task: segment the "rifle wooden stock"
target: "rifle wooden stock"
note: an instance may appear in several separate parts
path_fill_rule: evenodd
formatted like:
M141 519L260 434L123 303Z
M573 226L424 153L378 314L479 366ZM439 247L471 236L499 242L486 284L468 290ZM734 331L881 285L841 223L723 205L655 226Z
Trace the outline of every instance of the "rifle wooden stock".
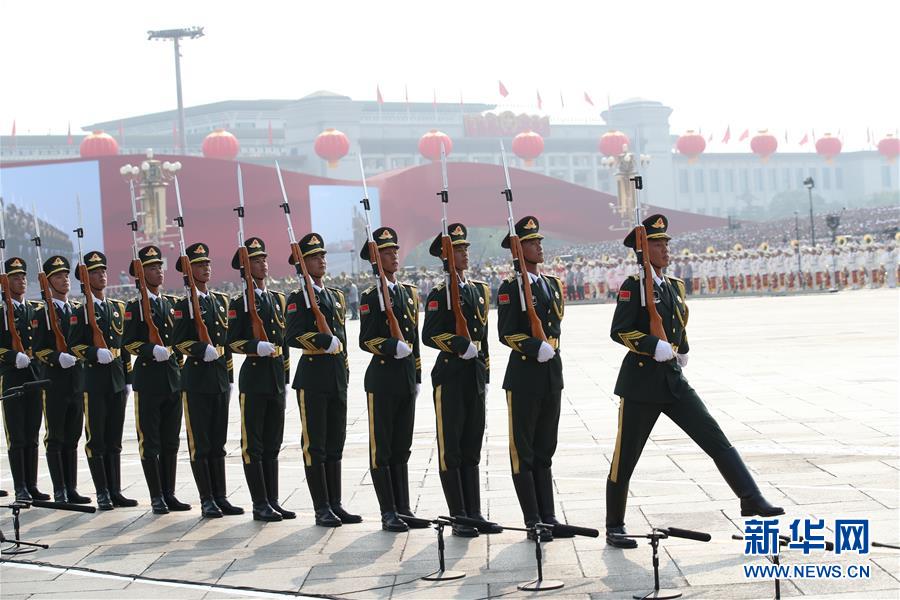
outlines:
M132 260L132 269L135 274L136 285L139 291L141 311L143 316L143 320L147 327L148 333L148 341L155 345L164 346L160 333L154 321L147 288L143 266L142 262L138 259Z
M307 298L309 299L310 307L315 319L317 329L321 333L333 335L331 330L323 313L322 313L316 300L315 290L312 285L312 280L305 263L298 243L294 242L291 246L292 257L298 274L302 276Z
M395 314L394 315L387 278L385 277L379 251L374 241L368 241L370 261L377 272L379 280L379 288L384 306L391 337L403 341L405 340ZM400 285L398 281L397 285Z
M531 336L546 342L547 340L542 324L534 308L530 277L524 263L525 262L520 239L517 235L514 236L510 235L510 248L513 256L514 264L518 264L520 268L518 274L526 307L526 311L531 331Z
M468 325L465 317L462 311L460 301L460 293L453 249L452 241L449 235L442 235L442 250L447 271L449 276L448 280L450 299L450 307L453 313L455 324L455 334L466 338L471 341L468 329Z
M653 299L653 278L654 270L649 258L649 247L645 226L639 225L636 229L635 244L642 263L645 276L643 282L647 309L649 317L650 334L664 341L668 341L665 330Z
M38 272L38 279L42 295L47 312L47 317L54 339L54 345L57 352L68 352L68 347L57 318L55 308L53 301L48 278L44 271Z
M89 280L89 273L85 264L79 264L78 268L78 277L81 282L81 287L84 298L84 306L86 314L86 324L91 328L92 336L92 345L99 348L107 349L106 341L103 333L97 323L94 302L94 296L91 290Z
M200 306L198 293L191 269L190 259L183 254L179 259L182 272L184 275L185 285L189 291L189 299L190 299L195 327L199 342L204 343L209 345L213 345L206 325L202 317L202 312Z
M2 287L4 295L6 327L10 334L12 351L25 353L25 349L15 322L14 306L12 300L9 289L9 282L8 275L4 273L0 275L0 284Z
M252 334L254 338L260 341L269 342L263 322L257 311L257 306L255 292L255 284L251 275L249 254L246 246L241 245L238 250L241 267L242 276L245 283L245 290L246 308L248 316L250 320Z

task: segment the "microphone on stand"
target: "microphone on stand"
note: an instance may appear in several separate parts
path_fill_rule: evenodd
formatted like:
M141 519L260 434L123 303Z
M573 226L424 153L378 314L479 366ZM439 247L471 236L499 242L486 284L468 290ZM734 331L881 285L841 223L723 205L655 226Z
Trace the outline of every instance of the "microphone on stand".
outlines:
M696 541L707 542L711 541L711 536L709 533L699 532L672 527L660 528L659 531L667 533L669 537L674 537L694 540Z
M94 506L82 505L58 502L37 500L33 499L30 504L34 507L80 512L87 513L95 513L96 509Z
M0 398L0 400L12 399L20 397L30 392L48 388L52 382L48 379L42 379L30 382L27 382L20 386L10 388L4 392Z

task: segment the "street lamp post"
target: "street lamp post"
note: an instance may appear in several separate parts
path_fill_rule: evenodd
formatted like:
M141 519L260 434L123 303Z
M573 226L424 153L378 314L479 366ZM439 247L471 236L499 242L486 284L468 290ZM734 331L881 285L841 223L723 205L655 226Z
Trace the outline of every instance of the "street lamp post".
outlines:
M815 248L815 234L814 223L813 204L812 191L815 186L814 179L810 176L804 180L803 185L807 188L809 197L810 220L811 234L811 247Z
M167 237L167 230L169 226L166 213L166 188L170 182L181 168L181 162L160 161L153 158L153 151L148 148L145 160L138 166L127 164L120 168L120 173L126 181L133 181L138 189L139 213L141 220L139 230L142 234L142 241L158 244Z
M182 96L180 59L180 38L194 39L204 36L203 27L189 27L176 29L148 31L148 40L172 40L174 45L177 100L177 107L179 126L179 134L178 138L182 153L186 153L186 137L184 117L184 110Z
M618 205L610 204L611 210L619 215L621 223L620 229L631 229L634 225L632 221L635 206L634 189L631 182L632 178L638 173L637 166L644 167L650 164L651 156L644 154L636 155L629 151L628 145L624 145L621 154L601 159L601 166L615 171L617 186ZM611 226L611 230L618 229Z

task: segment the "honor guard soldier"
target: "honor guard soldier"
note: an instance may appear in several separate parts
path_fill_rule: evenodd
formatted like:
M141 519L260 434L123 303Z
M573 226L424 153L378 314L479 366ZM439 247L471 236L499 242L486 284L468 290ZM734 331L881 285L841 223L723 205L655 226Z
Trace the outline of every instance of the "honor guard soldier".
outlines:
M27 267L24 258L12 257L5 261L4 270L9 282L9 289L3 289L3 323L0 327L0 396L10 389L41 378L40 364L34 360L35 341L40 319L44 319L43 304L33 304L25 299ZM2 404L5 431L7 436L8 452L16 500L26 502L37 500L49 500L50 496L37 489L38 451L38 437L41 423L43 390L35 389L26 392L21 396L4 400ZM11 301L17 340L21 340L21 348L16 348L10 326L9 313L10 304L7 300Z
M135 417L140 458L151 500L153 514L166 514L171 511L190 511L191 505L179 501L175 495L177 462L183 410L180 395L180 370L179 357L172 349L174 328L174 306L178 299L160 292L164 279L164 267L160 247L149 245L138 250L138 258L142 264L150 311L148 315L140 297L128 303L125 313L126 323L124 337L125 347L135 358L132 374ZM155 344L150 339L148 323L151 319L155 325L163 344ZM137 276L132 265L128 270L131 276Z
M461 310L466 322L468 337L456 334L456 319L448 301L449 294L445 283L438 284L428 295L422 335L424 344L440 351L431 374L432 378L439 458L440 479L450 515L466 517L484 522L477 527L453 524L453 534L462 537L476 537L480 533L497 533L503 530L487 520L481 514L479 465L485 426L486 397L489 380L488 315L490 307L490 287L486 282L465 279L469 263L469 245L466 226L456 222L447 227L453 254L455 273L449 274L450 284L458 286ZM442 257L442 234L438 234L428 250L432 256Z
M229 297L225 294L208 289L211 272L209 245L196 242L185 249L196 291L200 319L205 327L210 343L200 342L196 321L198 317L190 296L178 300L174 308L175 329L173 339L175 346L185 359L181 372L181 396L192 470L200 498L202 516L209 518L243 514L243 509L232 505L227 499L225 462L230 396L233 378L232 352L227 345L228 308ZM179 260L175 268L181 273L182 265Z
M346 434L348 368L347 345L345 326L347 303L343 292L337 288L322 285L327 266L324 238L317 233L309 233L298 241L302 259L313 282L314 297L308 300L316 303L331 333L320 332L313 311L307 304L304 288L293 291L287 301L287 340L291 346L303 350L293 383L301 416L303 458L307 482L315 511L315 521L318 526L336 527L346 523L358 523L362 521L361 516L348 513L341 505L341 462ZM288 263L294 264L293 254Z
M526 526L537 523L556 524L552 475L552 458L556 450L563 384L562 362L559 350L559 341L565 305L562 282L557 277L541 274L538 266L544 259L538 218L527 215L515 224L515 230L521 242L523 254L521 267L528 272L535 311L541 323L547 342L532 336L530 322L520 300L519 278L515 272L503 282L498 291L498 330L500 342L512 348L503 384L507 399L509 418L509 445L513 481ZM549 531L542 530L543 540L553 539ZM510 248L508 234L501 243L502 247ZM534 532L528 532L529 539L533 539Z
M84 380L83 407L85 427L85 451L100 510L137 506L137 502L121 495L121 452L126 403L130 387L131 369L130 356L123 346L123 337L125 322L125 302L106 298L107 276L107 258L101 251L89 251L83 257L88 280L81 282L86 296L90 295L94 322L89 319L89 307L84 305L71 316L67 343L73 354L84 362ZM81 281L80 270L76 270L76 278Z
M69 279L70 263L65 257L56 255L48 258L43 265L43 272L46 276L52 298L52 309L45 318L38 318L38 348L35 355L44 366L44 376L51 382L45 393L45 448L49 471L54 490L54 501L81 504L90 503L90 499L77 492L77 451L83 425L84 368L82 363L70 351L66 342L72 318L81 307L80 303L67 299L71 284ZM60 350L56 343L54 330L48 319L56 319L57 330L61 335L65 350Z
M629 480L652 429L660 414L665 414L683 430L712 458L725 480L740 499L742 516L776 516L784 513L783 509L771 505L764 499L751 474L697 394L684 377L682 369L686 366L689 348L686 327L688 320L685 284L680 279L664 275L663 271L669 263L667 221L666 216L655 214L642 221L647 233L649 262L652 266L653 294L645 302L654 302L669 342L651 335L649 312L641 303L640 277L632 276L624 283L619 293L611 328L611 338L629 350L622 363L614 391L621 398L616 443L606 488L606 521L607 543L620 548L636 548L636 540L616 536L625 533L624 522ZM635 248L635 230L623 240L626 247Z
M295 518L296 514L281 507L278 500L278 458L283 439L285 408L285 388L289 378L289 349L285 337L286 298L282 293L267 290L265 283L268 271L267 256L264 241L257 237L251 237L245 241L250 261L250 274L255 286L253 290L257 312L269 341L264 341L254 337L250 318L243 295L232 298L229 307L228 343L233 352L245 355L239 378L239 385L242 427L242 456L246 478L253 502L253 519L263 521L278 521ZM238 271L241 267L237 252L232 261L232 267Z
M360 299L360 320L359 347L373 355L363 380L367 395L369 426L370 473L378 500L382 519L382 529L394 532L407 531L409 527L399 516L414 516L410 506L408 466L414 426L415 404L421 381L421 364L418 331L418 291L415 286L397 281L396 272L400 269L398 236L393 228L381 227L372 232L390 292L390 307L385 302L385 310L392 310L399 324L403 340L392 337L386 316L379 303L380 283L365 290ZM365 244L360 253L361 259L370 260L369 245ZM414 527L428 527L417 523Z

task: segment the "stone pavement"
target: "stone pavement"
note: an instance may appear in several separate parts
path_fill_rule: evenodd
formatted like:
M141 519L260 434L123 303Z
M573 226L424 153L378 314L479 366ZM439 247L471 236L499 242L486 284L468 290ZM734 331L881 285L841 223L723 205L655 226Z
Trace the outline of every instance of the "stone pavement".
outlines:
M477 598L533 595L515 591L516 584L535 577L534 548L519 531L467 540L446 536L447 567L467 572L465 579L438 584L416 579L437 569L435 534L427 529L396 535L380 531L375 497L367 473L367 421L361 381L369 355L352 346L347 448L344 457L345 506L364 514L365 523L331 530L315 527L302 467L298 407L289 397L284 450L281 456L282 504L299 512L298 520L263 525L246 516L201 520L186 453L180 464L178 496L195 504L191 512L152 516L137 456L132 412L126 425L124 468L125 494L140 499L140 507L90 515L33 508L22 513L22 539L50 544L51 548L21 558L61 566L75 566L158 579L190 580L202 586L171 585L4 563L0 567L1 598L253 598L255 593L217 586L240 586L354 598ZM780 523L784 534L791 519L824 518L831 537L834 518L869 518L871 539L893 544L900 542L898 426L898 291L876 290L804 296L697 300L690 303L691 359L685 373L752 469L769 500L786 506L788 520ZM680 589L686 598L771 598L772 582L745 580L742 565L765 564L765 559L743 556L743 543L730 538L743 530L738 503L711 463L676 427L663 418L657 425L633 477L627 522L631 533L646 533L651 526L696 529L713 534L710 544L671 538L660 545L661 585ZM574 524L603 528L604 483L616 436L617 400L611 392L624 350L607 337L613 305L581 305L567 310L562 341L566 383L554 469L559 516ZM625 598L653 587L651 556L646 544L628 552L607 548L602 538L558 539L544 546L544 575L567 583L562 590L540 594L557 598ZM900 594L900 551L875 548L866 556L787 550L782 563L866 564L872 568L869 580L798 580L782 582L783 596L897 598ZM482 469L484 502L491 519L517 527L522 522L509 475L506 408L501 384L507 353L494 338L493 385L490 391ZM410 480L417 515L433 517L445 511L437 469L433 409L427 393L419 399ZM232 403L228 465L232 501L249 509L249 499L240 464L239 411ZM13 535L9 512L3 508L0 525L7 536ZM434 352L423 351L426 389ZM81 492L92 492L86 465L82 463ZM40 487L50 489L42 456ZM358 322L351 322L348 335L355 340ZM6 472L1 487L12 487Z

